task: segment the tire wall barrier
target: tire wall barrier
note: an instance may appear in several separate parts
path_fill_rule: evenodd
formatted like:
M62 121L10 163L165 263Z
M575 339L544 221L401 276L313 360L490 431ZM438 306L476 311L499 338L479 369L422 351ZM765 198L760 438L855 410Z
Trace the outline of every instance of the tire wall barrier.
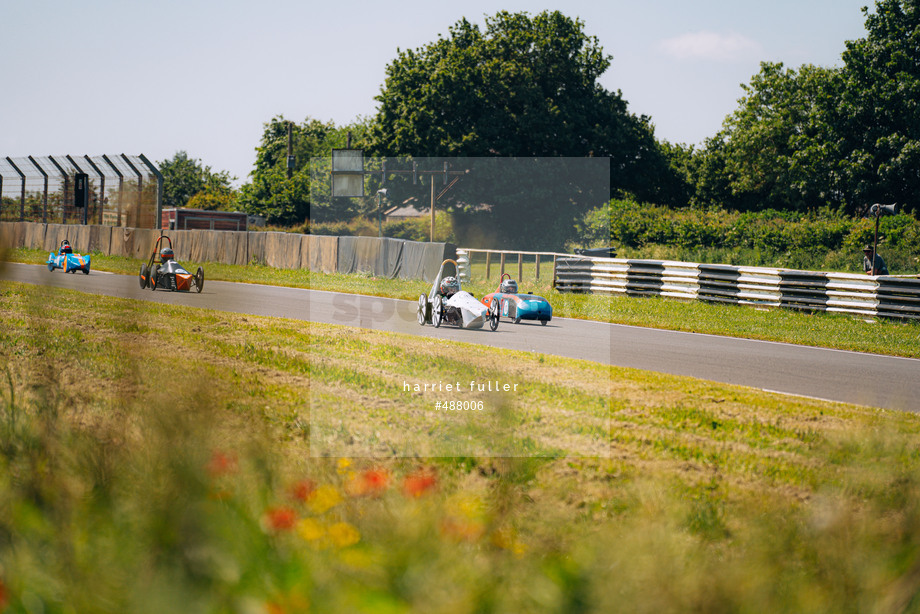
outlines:
M326 273L367 273L378 277L431 280L445 258L455 258L456 246L444 243L421 243L397 239L370 237L341 237L270 232L192 230L174 230L168 232L177 260L198 263L211 262L240 265L259 264L281 269L303 269ZM0 222L0 249L26 247L55 253L64 239L68 239L76 251L82 253L100 252L104 254L147 260L151 255L156 241L160 234L159 230L94 225L90 226L34 223L30 222Z
M728 265L606 258L589 258L578 256L557 258L554 274L554 287L561 292L621 294L639 296L660 296L690 300L701 300L734 304L844 313L876 317L920 319L920 276L872 276L847 273L805 271L758 267L741 267Z

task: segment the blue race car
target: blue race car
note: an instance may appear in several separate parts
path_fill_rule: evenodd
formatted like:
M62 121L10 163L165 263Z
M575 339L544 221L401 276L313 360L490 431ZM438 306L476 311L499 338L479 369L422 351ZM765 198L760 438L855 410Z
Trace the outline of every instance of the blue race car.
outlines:
M524 294L518 294L518 287L516 281L510 278L510 274L504 273L501 278L498 290L483 297L481 302L490 308L493 302L499 304L499 315L512 319L516 325L522 320L538 320L543 326L552 319L552 308L545 298L528 293Z
M62 241L58 254L50 253L49 258L46 264L51 273L56 269L62 269L67 273L74 273L79 270L88 275L90 271L91 256L86 255L75 254L68 240Z

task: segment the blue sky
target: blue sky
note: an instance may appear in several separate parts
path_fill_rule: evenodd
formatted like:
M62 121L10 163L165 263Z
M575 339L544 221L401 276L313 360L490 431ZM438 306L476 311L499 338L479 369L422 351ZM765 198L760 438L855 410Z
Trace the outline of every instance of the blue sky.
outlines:
M386 66L400 49L416 48L431 42L462 17L482 25L483 17L501 10L537 12L550 9L584 20L586 33L597 37L614 62L601 81L607 89L621 91L632 113L651 116L658 138L695 145L716 133L762 61L780 61L793 68L807 63L825 66L840 65L846 41L865 36L863 6L875 4L866 0L697 0L570 0L564 3L470 0L462 3L271 0L161 0L152 3L135 0L0 0L0 52L3 59L0 92L0 156L64 154L143 153L156 162L183 150L216 170L227 170L243 183L252 169L264 123L278 114L299 122L308 117L344 124L374 113Z

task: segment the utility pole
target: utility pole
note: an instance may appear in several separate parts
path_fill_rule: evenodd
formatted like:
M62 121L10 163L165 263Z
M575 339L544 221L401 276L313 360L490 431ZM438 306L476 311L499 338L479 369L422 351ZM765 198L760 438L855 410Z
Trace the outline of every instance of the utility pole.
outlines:
M431 198L430 217L430 241L435 242L435 207L436 203L435 180L433 174L430 178L430 194Z
M287 122L287 179L291 179L294 167L293 144L293 140L292 131L293 123L290 121Z

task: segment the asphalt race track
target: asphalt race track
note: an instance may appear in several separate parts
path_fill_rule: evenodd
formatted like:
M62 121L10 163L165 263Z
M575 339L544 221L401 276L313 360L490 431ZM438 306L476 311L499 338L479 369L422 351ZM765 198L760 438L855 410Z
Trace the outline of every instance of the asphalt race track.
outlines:
M141 290L136 277L93 272L89 276L48 271L46 266L2 263L0 279L67 288L105 295L248 314L336 324L417 335L569 357L622 366L693 377L778 392L889 409L920 411L920 360L725 337L556 318L546 326L526 322L516 325L503 319L497 330L461 330L451 327L418 326L415 302L310 290L206 280L202 294Z

